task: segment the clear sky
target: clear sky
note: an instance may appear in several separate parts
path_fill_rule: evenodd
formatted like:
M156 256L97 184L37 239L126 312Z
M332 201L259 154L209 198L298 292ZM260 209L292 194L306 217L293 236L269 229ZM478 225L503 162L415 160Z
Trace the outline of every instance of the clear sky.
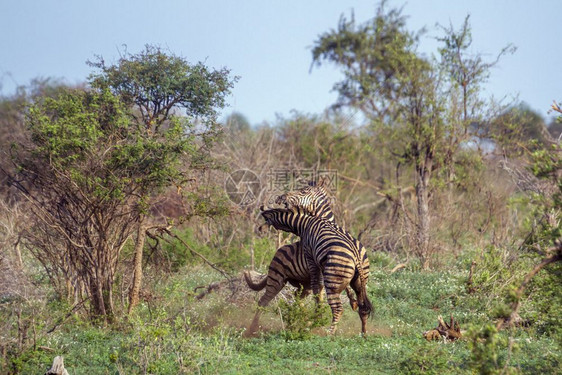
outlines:
M115 62L123 50L136 54L147 44L158 45L194 63L201 61L214 68L228 67L239 79L229 100L230 107L223 111L224 116L235 110L245 115L252 124L275 120L277 114L288 116L292 110L308 113L320 113L335 101L336 95L330 88L341 76L336 69L327 65L311 70L311 48L318 35L335 27L342 13L349 15L353 8L357 22L362 22L374 17L377 1L293 0L276 1L258 0L153 0L0 0L0 84L4 95L12 94L16 86L28 84L33 77L63 78L66 83L72 84L85 81L91 70L85 62L99 54L108 62ZM518 48L515 54L504 57L493 71L486 89L497 98L517 96L545 117L553 100L562 101L562 50L560 43L562 28L560 17L562 2L558 0L389 0L388 6L404 7L403 14L408 16L408 28L415 31L426 25L428 32L422 43L423 52L436 52L432 36L439 35L436 23L447 26L451 23L458 29L466 15L470 13L473 32L473 51L492 58L510 42Z

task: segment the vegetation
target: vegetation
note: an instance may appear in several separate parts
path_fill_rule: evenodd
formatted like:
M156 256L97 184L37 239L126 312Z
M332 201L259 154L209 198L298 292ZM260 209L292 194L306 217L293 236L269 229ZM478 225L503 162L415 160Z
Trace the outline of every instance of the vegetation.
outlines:
M423 268L428 268L432 252L430 200L433 193L440 185L433 180L443 179L445 184L453 184L458 180L455 172L459 163L459 149L479 132L479 128L489 120L485 115L489 106L481 97L481 85L485 82L494 63L485 63L480 55L470 56L469 51L472 41L468 16L458 32L453 27L443 28L444 36L438 39L442 44L439 50L440 60L427 58L418 52L418 40L423 31L412 33L406 29L405 18L397 8L387 11L384 2L379 7L376 16L364 25L357 25L354 19L347 20L343 15L337 29L324 34L316 41L313 51L314 61L319 64L324 60L335 64L343 70L345 79L333 86L339 93L338 106L351 106L362 110L371 123L374 133L370 142L388 147L389 154L395 156L388 161L396 164L397 176L402 164L412 165L415 173L414 185L416 194L417 210L413 217L414 232L412 249L422 261ZM384 145L381 140L387 138L394 139L393 143ZM507 48L499 53L498 58L508 50ZM399 187L402 181L396 181Z
M216 120L236 79L227 69L214 70L201 63L194 64L152 45L109 65L101 57L90 63L93 72L84 85L71 88L49 80L37 81L0 100L0 367L4 374L43 374L58 354L71 374L278 373L457 373L462 374L561 373L562 315L561 169L559 129L562 117L547 128L543 118L518 102L501 105L486 99L482 91L497 60L513 49L509 46L490 61L469 52L472 40L469 18L459 27L442 27L436 56L424 56L417 50L420 33L409 30L403 13L382 3L373 19L362 25L343 15L336 28L318 36L311 51L314 64L335 63L345 78L334 86L340 96L334 107L319 115L292 114L273 123L251 126L243 114L233 113L222 125ZM259 295L246 286L241 271L251 268L264 274L278 245L296 240L288 235L259 230L258 206L272 204L276 196L320 175L330 178L337 222L359 238L368 249L372 269L367 292L375 310L366 338L358 337L359 323L347 304L336 336L327 336L328 306L318 310L310 298L298 299L288 286L262 313L260 334L246 338ZM427 341L422 334L434 327L438 316L452 315L461 326L462 338L453 342ZM345 114L350 110L362 111L364 122L354 124ZM245 194L243 201L230 198L233 194ZM562 115L559 103L551 108Z
M223 99L229 88L228 71L212 72L200 65L193 68L181 59L167 55L158 49L147 47L146 51L136 56L124 56L118 66L106 67L103 62L93 65L103 70L101 74L92 76L91 89L63 89L53 97L39 98L27 106L24 122L30 134L25 142L15 143L12 154L13 170L7 174L10 182L30 204L30 217L33 222L21 235L32 244L31 249L46 269L59 293L74 296L75 300L89 299L93 316L112 319L115 312L113 301L113 286L121 251L136 226L137 239L134 280L131 295L130 308L137 303L140 286L142 251L146 230L146 217L163 189L170 186L184 187L193 175L192 171L209 168L206 149L216 135L215 108L223 105ZM187 108L188 117L180 117L170 112L177 107ZM171 83L154 76L164 73Z

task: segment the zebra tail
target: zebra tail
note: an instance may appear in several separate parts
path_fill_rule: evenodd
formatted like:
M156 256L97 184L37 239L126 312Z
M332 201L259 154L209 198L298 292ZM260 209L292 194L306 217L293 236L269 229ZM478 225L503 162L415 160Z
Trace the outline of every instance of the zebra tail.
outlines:
M363 292L365 297L364 298L364 302L366 309L365 309L368 313L368 317L373 319L373 315L374 309L372 304L368 297L366 288L365 287Z
M363 306L361 309L368 314L369 318L373 318L373 311L374 309L372 304L368 297L367 290L367 278L365 275L365 271L362 262L358 262L357 266L356 266L359 272L359 276L361 281L361 286L363 298L363 301L360 301Z
M244 274L244 278L250 289L254 290L255 291L260 291L265 288L267 283L268 275L263 276L261 280L257 283L255 283L252 279L249 271L245 271Z

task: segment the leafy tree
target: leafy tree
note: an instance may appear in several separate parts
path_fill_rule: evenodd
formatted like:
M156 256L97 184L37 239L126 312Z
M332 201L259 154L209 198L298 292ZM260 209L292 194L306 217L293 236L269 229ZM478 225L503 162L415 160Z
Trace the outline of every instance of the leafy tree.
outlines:
M26 130L24 120L24 113L26 104L35 100L41 100L40 98L55 96L62 88L67 87L57 80L49 79L40 79L38 78L31 81L29 85L25 86L19 86L14 94L10 96L0 96L0 166L4 169L9 169L9 150L13 142L21 142L25 138ZM2 173L2 169L0 169L0 181L6 180L6 176ZM1 184L0 191L3 190L5 184Z
M12 179L12 184L17 187L31 204L30 210L34 221L24 235L31 244L30 249L43 264L56 287L58 276L62 275L68 284L74 283L74 290L78 295L84 289L91 303L92 315L104 317L112 316L114 312L112 296L113 281L120 252L130 233L136 219L128 213L134 203L135 188L130 184L132 180L127 169L127 163L133 163L127 158L129 145L125 142L134 137L136 130L130 126L124 108L115 97L108 92L90 92L68 89L55 98L46 98L41 102L29 106L26 121L30 134L28 142L18 144L14 159L18 172Z
M504 156L511 157L515 157L523 154L527 150L534 150L542 148L546 145L553 144L554 140L548 129L542 116L525 104L521 104L511 108L504 112L491 122L489 132L491 137Z
M141 179L139 195L147 202L161 191L162 186L184 186L192 177L188 170L203 170L211 166L210 147L216 140L221 129L217 121L217 109L225 107L225 98L233 84L228 69L213 70L200 63L192 65L182 58L171 54L166 54L158 47L147 45L144 51L136 55L124 54L116 64L107 65L101 57L89 64L100 71L90 76L92 86L99 89L107 88L121 99L130 108L133 121L144 126L143 138L157 143L166 142L167 127L176 126L180 128L190 146L183 150L188 156L182 160L188 163L188 169L184 171L178 164L155 179ZM135 248L133 284L130 295L129 312L137 304L142 281L142 257L147 228L145 211L141 210ZM141 176L149 171L151 165L145 165L138 171ZM180 150L168 149L172 155ZM179 116L178 111L184 111L184 116Z
M321 35L316 41L312 50L313 60L313 65L320 66L323 61L330 62L341 68L345 78L334 85L334 89L339 95L336 107L352 106L361 109L369 119L391 120L396 113L397 93L399 82L395 78L400 65L400 61L412 56L411 51L420 36L409 32L405 29L406 21L400 10L394 9L386 12L383 1L379 7L375 17L364 24L357 24L352 12L351 19L341 16L337 27Z
M312 49L313 63L318 65L325 60L341 68L345 78L333 86L339 95L337 106L352 106L362 110L372 124L375 144L384 144L395 158L397 166L404 164L411 165L415 172L415 185L417 208L414 224L415 230L413 249L421 260L424 268L428 268L431 251L430 236L431 218L430 207L432 183L437 177L446 176L449 182L454 182L455 157L462 144L467 142L479 132L473 129L473 124L485 123L486 105L479 97L481 84L486 81L490 69L503 54L513 49L507 48L501 51L495 62L487 63L478 55L470 56L468 52L472 42L468 17L459 31L449 28L442 28L445 34L440 40L444 45L439 51L442 60L429 59L418 51L419 36L424 32L413 33L407 30L404 17L399 9L386 10L382 1L375 17L364 24L356 24L353 15L350 20L342 16L337 28L321 35Z
M211 71L201 64L193 66L180 58L163 53L159 48L149 47L139 55L124 55L118 65L106 66L103 60L92 64L102 72L91 76L91 90L65 90L55 97L39 100L28 107L26 122L30 135L28 140L17 145L14 161L18 172L11 181L32 204L35 221L27 234L38 257L51 274L63 274L68 282L80 280L73 288L78 295L84 289L91 302L93 316L111 319L116 311L113 305L113 286L120 252L128 238L136 231L135 278L130 306L134 306L140 288L142 251L147 228L146 219L158 197L168 187L185 187L195 173L211 167L208 151L220 130L216 123L217 109L222 106L232 84L227 70ZM185 109L187 116L175 112L177 108ZM193 190L190 196L196 201L200 196Z
M562 148L559 142L552 142L546 145L539 145L533 150L526 149L526 155L530 157L530 169L546 186L537 189L531 200L532 216L534 220L534 224L521 247L532 257L540 260L527 274L519 286L510 296L511 304L511 313L507 321L510 325L517 320L523 296L529 287L534 288L535 292L534 302L540 314L543 326L551 325L550 331L560 334L562 328L560 324L560 310L555 302L562 299L562 294L559 286L562 275L560 263L562 259L562 222L561 218L562 202ZM552 109L560 115L562 111L558 103L554 102ZM538 274L544 268L547 274L539 278ZM555 121L562 122L562 114Z

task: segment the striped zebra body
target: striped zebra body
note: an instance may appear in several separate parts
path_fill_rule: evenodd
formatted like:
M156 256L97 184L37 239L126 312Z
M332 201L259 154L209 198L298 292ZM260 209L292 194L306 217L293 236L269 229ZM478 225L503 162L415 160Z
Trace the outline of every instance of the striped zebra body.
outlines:
M287 282L296 288L300 293L301 298L307 296L312 291L311 282L311 278L303 247L301 241L282 246L276 252L268 268L268 274L256 283L252 279L248 271L244 272L245 281L252 290L259 291L265 288L265 292L258 302L258 306L263 307L267 306L270 302L283 288ZM306 209L308 214L320 217L333 223L334 217L327 194L325 194L315 204L307 205ZM350 305L355 312L359 308L355 297L349 285L345 290L348 297ZM259 309L252 323L250 330L256 330L259 322ZM278 201L283 198L279 196Z
M249 272L244 272L245 281L252 290L259 291L265 288L265 292L258 302L258 306L263 307L267 306L270 302L283 288L288 283L295 287L300 294L300 298L304 298L312 291L310 274L309 272L304 250L300 241L279 247L268 268L268 274L257 283L253 281ZM357 303L350 288L346 288L346 292L353 310L357 310Z
M291 209L273 209L262 211L262 215L265 219L266 223L273 226L277 229L293 233L300 236L311 279L312 290L315 295L319 295L322 283L325 289L328 301L332 311L332 324L329 332L334 333L343 311L340 294L350 285L357 295L357 299L362 326L362 333L366 334L366 321L372 310L372 305L367 296L366 288L369 274L369 263L366 250L360 242L343 229L331 222L308 214L305 210L296 207Z
M287 193L278 197L276 201L277 204L284 204L286 208L291 209L296 208L305 213L314 216L321 217L330 221L341 231L349 235L345 228L340 226L335 222L331 204L330 203L332 199L326 185L326 179L321 179L316 183L312 180L308 186L296 191ZM363 247L359 240L350 235L351 239L357 248ZM368 258L362 268L369 269Z
M254 290L259 291L265 288L266 291L257 304L261 307L267 306L272 299L277 295L287 282L296 288L301 291L301 297L308 295L311 290L310 277L301 242L299 242L288 244L281 247L277 250L269 266L268 273L257 284L252 280L249 271L244 273L245 280L250 288Z

